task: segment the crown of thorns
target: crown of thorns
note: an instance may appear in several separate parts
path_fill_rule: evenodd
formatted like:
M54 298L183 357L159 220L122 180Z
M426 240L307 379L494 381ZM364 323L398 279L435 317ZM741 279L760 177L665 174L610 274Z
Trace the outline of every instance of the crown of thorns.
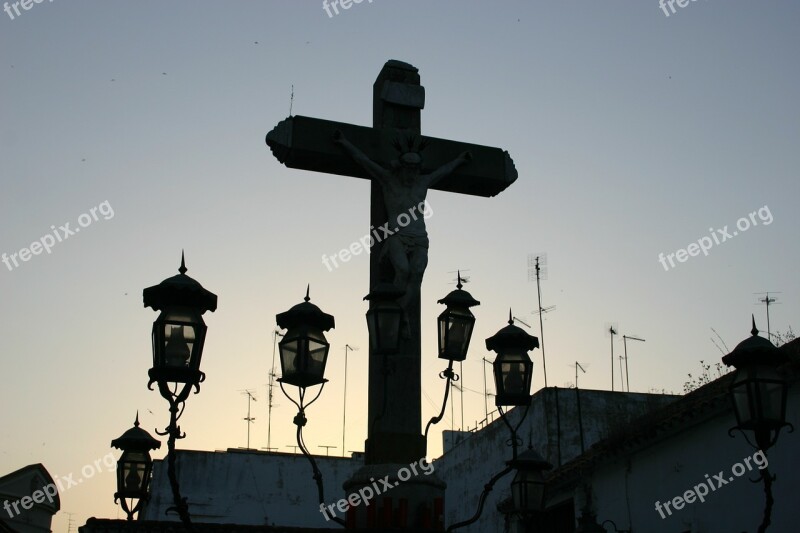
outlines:
M417 136L409 135L404 140L396 139L392 141L392 145L399 154L412 153L416 153L420 154L427 146L427 142Z

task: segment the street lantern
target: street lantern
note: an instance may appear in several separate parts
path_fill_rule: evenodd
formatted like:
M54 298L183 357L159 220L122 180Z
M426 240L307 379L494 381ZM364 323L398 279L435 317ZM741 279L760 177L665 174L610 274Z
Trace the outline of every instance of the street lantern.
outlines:
M398 348L400 339L400 331L403 315L403 311L397 300L404 293L393 284L386 282L381 282L376 285L364 299L370 301L371 305L366 314L370 344L373 352L387 354L396 352Z
M511 483L512 498L515 512L523 516L544 510L544 493L545 487L544 470L552 469L552 465L531 448L529 448L508 464L517 471Z
M129 521L133 519L133 515L139 511L141 504L149 498L148 490L153 464L149 452L161 447L161 443L139 427L138 413L133 428L128 430L121 436L110 443L112 447L122 450L122 454L117 464L117 491L114 496L116 502L119 498L123 509L126 513ZM136 504L131 508L127 499L137 500Z
M469 308L481 304L471 296L469 292L463 290L459 271L457 289L451 292L437 303L448 306L438 317L438 330L439 358L451 361L465 361L475 322L475 318Z
M144 306L162 312L153 325L152 335L153 347L153 366L149 372L150 380L148 387L157 382L163 395L169 392L168 382L176 384L172 395L185 398L193 385L199 393L199 384L206 378L200 370L200 365L207 328L201 316L207 311L215 311L217 306L217 296L203 288L198 282L186 275L185 260L182 253L179 274L143 291ZM177 392L177 384L185 384L181 392Z
M736 368L730 391L738 429L753 431L757 447L764 452L774 444L781 429L788 425L786 421L786 408L788 385L777 368L788 360L787 356L767 339L760 337L754 319L750 337L738 344L733 351L722 358L723 363Z
M496 388L496 398L495 402L497 406L529 406L531 401L530 392L533 370L533 363L529 356L528 351L539 347L538 338L530 335L514 324L510 311L508 325L486 340L486 348L497 353L493 366Z
M323 333L334 327L334 317L323 312L315 305L310 303L309 288L303 302L294 306L289 310L276 316L278 326L288 330L279 344L282 377L278 381L302 388L325 383L324 373L329 349L329 345Z

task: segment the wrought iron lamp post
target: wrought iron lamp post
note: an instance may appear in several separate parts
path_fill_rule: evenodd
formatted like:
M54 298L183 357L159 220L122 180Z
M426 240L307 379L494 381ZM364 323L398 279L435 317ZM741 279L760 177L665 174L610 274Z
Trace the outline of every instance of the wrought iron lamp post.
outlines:
M788 384L778 368L788 360L787 356L767 339L759 336L753 316L752 323L751 337L739 343L733 351L722 358L723 363L736 369L730 389L730 393L737 422L737 426L728 431L730 435L736 430L741 431L748 443L765 454L776 442L783 427L789 427L790 433L794 429L792 425L786 422L786 408L788 389ZM764 486L766 501L762 523L758 529L759 533L766 531L770 523L773 503L772 484L775 479L766 467L760 471ZM751 441L746 432L752 432L755 443Z
M185 437L177 423L185 406L185 402L193 388L199 394L200 383L206 378L200 367L207 327L201 316L207 311L215 311L217 307L217 296L203 288L198 282L186 275L185 260L182 253L179 274L163 281L157 285L144 289L143 294L144 306L161 312L153 325L152 335L153 345L153 366L149 371L148 388L152 390L152 384L157 383L160 394L169 402L170 414L170 423L164 432L156 431L160 435L168 435L168 474L173 494L174 506L168 510L176 511L187 528L192 526L186 499L181 496L175 470L175 441Z
M283 376L277 380L285 396L297 406L298 412L293 421L297 428L297 444L303 454L310 462L317 487L320 504L324 504L324 491L321 473L314 459L308 451L303 439L302 430L307 422L305 409L319 398L326 382L324 375L330 345L325 338L324 332L334 328L334 317L323 312L315 305L310 303L309 288L303 302L276 316L278 326L287 330L279 344L280 362ZM305 401L307 388L320 385L317 395L309 402ZM284 388L284 384L297 387L299 391L299 400L293 399ZM344 526L344 521L337 517L332 517L334 521Z
M133 516L139 512L143 503L149 499L149 486L152 470L152 461L149 452L159 448L162 444L139 426L138 412L134 426L118 438L111 441L112 447L122 450L122 454L117 464L117 491L114 496L115 503L119 500L128 520L133 520Z
M515 498L515 512L526 512L528 507L542 506L540 499L538 505L535 500L538 494L537 489L542 478L534 472L539 471L550 465L539 460L538 455L523 455L518 457L517 448L520 443L517 436L517 431L526 417L531 403L530 389L532 381L533 364L527 352L539 347L538 338L530 335L520 328L514 325L513 316L510 310L508 325L486 340L486 348L497 353L493 366L496 389L496 397L495 402L502 419L511 432L512 459L506 463L506 468L497 474L486 484L480 497L477 511L470 519L449 526L447 532L472 524L480 518L486 499L496 483L509 473L516 470L517 474L512 483L512 494ZM502 407L525 406L525 411L516 426L512 426Z
M459 271L456 289L437 302L447 307L438 317L438 357L449 361L447 368L439 374L441 379L446 379L445 393L441 410L438 416L432 417L427 424L424 433L426 443L429 430L431 426L441 421L444 415L451 386L451 382L459 382L460 376L453 371L453 362L458 361L464 361L466 358L475 323L475 318L469 308L480 305L479 301L475 300L469 292L463 290L462 280Z

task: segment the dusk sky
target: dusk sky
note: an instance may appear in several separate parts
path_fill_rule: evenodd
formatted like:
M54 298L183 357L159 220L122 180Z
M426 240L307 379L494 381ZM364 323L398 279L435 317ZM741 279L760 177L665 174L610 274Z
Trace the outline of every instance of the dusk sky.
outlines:
M267 447L267 393L276 315L301 301L310 282L312 302L336 318L323 397L309 409L305 439L312 452L341 454L345 343L361 348L348 355L346 451L363 450L366 426L368 257L362 253L331 271L321 262L369 232L369 185L365 180L287 169L274 158L263 139L276 124L291 113L369 126L372 122L372 83L386 60L398 59L418 67L427 95L422 117L423 134L508 149L519 173L518 181L493 199L430 191L430 258L422 288L423 421L437 413L443 392L445 363L436 358L436 301L452 290L457 268L470 278L465 288L480 302L470 353L463 366L464 425L472 427L485 416L483 358L493 359L483 341L505 325L509 307L539 335L535 284L528 281L528 255L547 253L547 279L542 281L542 306L556 306L544 319L548 386L573 387L576 360L588 371L579 378L581 388L611 390L609 322L619 325L614 358L623 353L622 334L647 339L628 343L630 391L681 393L688 375L723 356L712 340L731 349L749 335L751 312L766 336L766 313L758 292L779 291L770 312L772 333L798 327L800 284L797 240L800 155L800 4L789 1L702 0L663 11L656 0L625 2L560 1L445 2L366 0L328 16L320 0L243 2L58 0L0 13L0 157L2 161L0 208L0 332L1 382L0 475L39 462L55 477L73 475L110 453L110 441L130 427L138 409L143 427L153 434L168 425L168 403L145 386L152 361L150 331L157 314L142 306L142 289L177 273L183 248L190 275L220 297L218 311L205 314L208 332L202 367L208 378L186 404L180 449L214 450L246 446L246 388L255 391L251 448ZM114 474L104 468L61 494L62 510L53 520L53 531L66 532L69 512L78 526L90 516L117 518ZM275 389L271 446L292 452L295 407ZM454 408L432 432L429 454L441 454L441 430L462 427L459 394ZM534 391L544 386L541 350L534 350ZM614 360L615 388L620 389L618 361Z

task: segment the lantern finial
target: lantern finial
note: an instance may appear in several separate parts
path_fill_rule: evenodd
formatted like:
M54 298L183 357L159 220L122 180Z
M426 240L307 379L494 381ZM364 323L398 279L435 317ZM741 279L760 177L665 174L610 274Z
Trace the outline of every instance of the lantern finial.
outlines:
M135 421L133 426L138 428L140 426L139 419L139 413L137 409Z
M508 323L509 325L513 325L514 323L513 319L512 312L511 308L509 308L509 318Z
M309 297L310 289L310 284L307 285L307 291L304 300L305 302L309 302L310 300L310 295Z
M751 314L752 322L752 326L751 333L753 336L757 336L759 332L759 331L756 326L754 316L755 315Z
M187 269L185 265L185 261L184 250L182 250L181 265L179 269L180 274L184 275L187 271Z
M458 270L458 278L457 289L462 289L463 285L462 284L462 279L460 275L460 270Z

